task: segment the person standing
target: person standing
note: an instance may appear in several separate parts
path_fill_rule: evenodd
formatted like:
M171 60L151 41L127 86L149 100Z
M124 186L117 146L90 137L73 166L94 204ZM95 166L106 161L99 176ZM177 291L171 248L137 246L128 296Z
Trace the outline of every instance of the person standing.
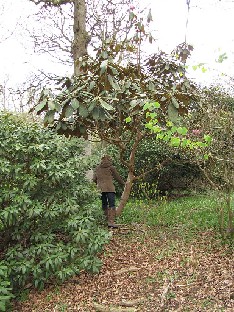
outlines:
M116 180L120 185L124 185L124 181L122 179L114 166L113 166L111 157L108 155L103 156L99 165L95 168L93 176L93 180L97 185L101 192L102 208L107 219L108 223L108 227L112 228L116 228L118 227L115 223L116 212L115 201L115 188L113 180Z

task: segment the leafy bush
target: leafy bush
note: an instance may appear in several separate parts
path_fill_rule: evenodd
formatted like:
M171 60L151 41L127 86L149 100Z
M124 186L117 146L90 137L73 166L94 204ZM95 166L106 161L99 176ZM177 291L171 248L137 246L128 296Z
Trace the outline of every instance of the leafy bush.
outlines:
M102 263L97 257L97 253L101 251L103 246L108 240L109 234L98 226L96 219L98 211L95 205L97 193L86 177L87 170L95 165L95 158L87 157L84 152L85 143L82 139L68 138L57 135L52 131L41 127L40 122L30 121L22 116L18 116L7 113L0 113L0 159L1 163L0 172L0 251L3 259L7 260L10 278L14 290L22 288L27 282L41 289L47 281L62 281L84 269L97 273Z
M180 151L168 145L169 143L147 137L139 146L136 155L136 175L155 168L166 160L169 161L159 170L155 170L148 174L142 179L134 183L131 195L137 198L148 198L148 199L156 197L159 193L164 195L168 193L184 191L188 191L192 188L194 188L201 184L201 175L197 166L192 161L190 162L189 154L186 154L186 151ZM112 145L108 151L113 157L115 165L122 176L126 176L126 171L120 163L119 159L118 152ZM116 185L117 191L120 192L118 185Z
M10 303L10 300L14 297L12 293L12 289L8 270L9 272L7 265L2 260L0 263L0 311L6 311L6 310Z
M224 236L229 235L234 237L234 212L233 204L234 180L234 126L234 100L233 93L228 94L226 91L219 88L212 88L203 90L203 97L198 106L190 116L187 121L191 127L197 131L196 137L202 136L205 133L209 133L211 138L211 142L200 154L198 149L195 153L191 151L191 159L200 166L206 178L206 184L214 189L219 191L223 204L218 211L221 231ZM224 216L227 211L228 217L228 225L225 225Z

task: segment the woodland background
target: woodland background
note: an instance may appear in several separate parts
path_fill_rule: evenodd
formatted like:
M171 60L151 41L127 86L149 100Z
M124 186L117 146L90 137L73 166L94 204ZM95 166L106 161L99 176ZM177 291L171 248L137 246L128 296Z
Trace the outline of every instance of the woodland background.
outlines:
M193 1L184 1L185 16L183 38L170 52L149 48L154 45L155 35L151 28L154 12L150 7L144 10L135 0L102 1L68 0L28 0L34 13L30 18L43 27L31 27L29 23L17 24L16 30L24 26L34 47L35 54L50 55L69 69L59 77L57 69L50 73L46 68L34 73L19 85L9 85L10 77L1 81L0 148L1 165L0 256L0 310L5 311L44 311L51 308L60 311L127 311L126 302L130 301L128 311L187 311L231 311L233 307L233 239L234 231L233 208L234 167L233 76L228 72L204 84L190 77L192 71L212 73L205 63L190 63L195 47L187 41L190 14L194 5ZM124 188L117 188L118 202L117 212L120 229L115 232L107 230L100 206L99 194L88 175L106 152L111 155L118 170L126 181ZM216 60L216 64L221 64L228 60L228 53L221 51ZM224 7L233 5L233 1L219 1ZM7 32L0 41L6 41L13 35ZM204 265L209 275L201 270ZM2 5L2 17L6 8Z

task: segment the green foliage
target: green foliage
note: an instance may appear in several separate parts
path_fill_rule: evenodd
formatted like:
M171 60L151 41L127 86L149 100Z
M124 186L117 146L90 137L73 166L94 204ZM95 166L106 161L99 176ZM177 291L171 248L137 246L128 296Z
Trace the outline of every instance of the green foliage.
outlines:
M221 63L223 63L226 59L227 61L228 57L226 53L227 52L224 53L219 55L217 60L216 61L216 62Z
M123 195L117 210L117 215L121 212L130 194L131 186L135 179L135 154L138 146L142 139L150 135L151 125L145 126L147 118L157 118L160 122L160 127L165 125L168 118L177 122L178 116L186 113L192 99L196 98L196 89L186 76L184 63L184 59L181 55L188 57L192 48L185 43L179 50L179 55L168 55L162 52L152 55L141 63L140 48L143 37L148 37L141 19L139 24L134 14L130 14L131 30L137 31L137 37L134 37L131 43L132 53L128 50L128 60L118 62L118 58L125 48L126 42L120 38L112 41L108 38L97 51L95 59L87 55L79 59L79 75L71 77L65 77L59 82L60 86L56 92L48 90L43 91L38 103L34 108L37 114L45 113L44 118L45 125L49 125L59 133L88 138L89 133L102 141L116 146L119 150L121 162L128 170L129 187L124 189ZM151 111L151 102L155 105L154 109L157 109L157 114ZM175 138L172 143L177 147L179 138ZM125 154L129 154L129 158L124 158ZM152 20L149 15L148 21Z
M43 288L45 283L49 281L61 282L83 269L98 273L101 263L96 254L102 250L102 246L108 241L109 234L98 227L96 220L97 215L95 202L97 195L93 187L86 178L86 173L89 168L93 167L96 162L95 158L87 157L84 152L85 142L80 139L71 138L67 139L63 136L59 136L52 131L44 128L39 123L8 113L0 113L0 150L1 170L0 193L0 244L1 252L6 260L10 277L14 290L23 288L26 283L31 283L37 288Z
M7 307L9 306L10 302L10 300L14 297L12 293L12 289L9 274L9 270L7 264L7 262L3 261L1 261L0 264L0 311L7 311Z
M204 132L203 137L195 138L190 138L187 127L178 126L170 120L166 121L166 126L163 126L159 121L157 117L158 113L159 103L155 102L150 103L146 103L143 108L143 110L147 110L146 116L147 120L145 127L150 130L152 134L156 134L156 139L162 140L168 143L170 146L178 148L180 147L182 148L197 149L207 147L211 144L211 137Z
M178 115L186 113L191 100L197 96L191 83L185 76L184 65L179 62L177 58L168 55L164 53L158 53L148 58L141 67L129 62L123 64L116 62L116 48L119 52L123 48L124 42L108 44L103 43L103 48L97 51L96 60L88 56L80 59L81 74L77 77L64 77L60 82L60 93L55 93L47 89L43 91L38 103L33 109L39 114L45 111L44 120L45 125L51 124L59 133L64 133L79 136L87 137L90 130L95 133L103 140L110 142L115 142L128 132L134 133L144 130L143 125L148 111L147 107L143 110L144 105L148 102L157 103L158 114L162 123L169 112L174 120ZM121 49L117 49L118 45Z
M206 167L210 177L217 186L225 189L225 187L229 184L228 179L231 183L234 163L233 162L233 152L234 146L233 142L234 134L234 127L233 129L234 120L233 116L234 100L231 96L219 90L211 89L206 91L206 96L188 122L193 125L194 128L200 129L200 136L206 131L212 138L211 142L209 136L204 138L211 143L205 148L206 154ZM228 172L229 178L225 177L227 170ZM203 125L201 131L201 123Z
M161 197L156 201L134 200L129 201L118 220L118 222L129 223L139 223L154 227L154 226L173 231L177 230L179 235L184 236L193 237L197 233L203 231L213 230L218 233L220 224L217 214L217 210L220 204L220 196L216 193L210 192L206 194L184 197L171 201L167 201L166 197ZM225 212L224 221L226 225L228 221L228 216Z
M146 171L150 171L147 175L142 177L141 179L134 182L131 193L131 197L137 198L148 199L156 198L160 195L164 194L164 195L176 192L188 192L195 188L198 190L202 188L201 180L201 173L197 165L190 160L190 154L175 147L162 140L156 140L154 136L143 139L137 149L135 161L135 172L136 176L139 176ZM108 154L110 154L114 161L116 167L123 177L127 177L127 169L120 163L118 150L112 146L108 146ZM122 189L120 189L118 185L115 186L119 195Z
M191 159L200 166L200 167L211 187L220 191L225 200L228 204L224 206L225 210L221 206L219 212L222 231L225 233L227 229L223 223L223 216L224 210L228 211L229 219L228 230L232 236L234 235L233 200L231 199L234 188L234 126L234 113L233 115L234 102L233 95L219 88L211 88L203 90L203 97L198 105L187 121L196 131L193 135L198 138L204 136L205 141L208 143L204 148L204 152L203 156L197 149L196 153L191 153ZM206 137L204 133L210 134Z

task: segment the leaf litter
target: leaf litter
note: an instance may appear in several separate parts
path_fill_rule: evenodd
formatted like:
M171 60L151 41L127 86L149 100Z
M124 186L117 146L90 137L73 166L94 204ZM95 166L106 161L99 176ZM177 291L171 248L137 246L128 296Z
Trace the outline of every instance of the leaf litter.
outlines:
M13 312L63 312L68 311L93 312L97 311L120 312L142 312L191 311L230 312L234 311L234 260L232 250L226 245L222 244L212 231L197 234L193 241L184 239L179 235L175 235L159 228L139 230L135 228L128 231L115 230L110 242L100 256L103 261L103 265L98 275L84 272L60 285L48 285L42 292L32 289L29 293L27 299L22 302L14 302Z

